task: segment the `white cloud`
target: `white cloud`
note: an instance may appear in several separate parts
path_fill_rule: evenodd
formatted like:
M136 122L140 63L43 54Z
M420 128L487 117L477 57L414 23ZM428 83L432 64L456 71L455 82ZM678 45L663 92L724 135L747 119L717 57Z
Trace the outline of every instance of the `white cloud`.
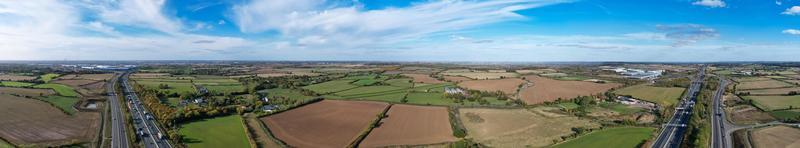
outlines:
M339 46L343 48L374 45L381 43L391 43L422 38L432 34L465 29L482 25L511 20L525 19L514 11L533 8L556 3L565 2L556 0L515 0L493 1L433 1L417 4L404 8L390 8L378 10L363 10L356 6L332 6L321 0L301 0L297 1L281 0L273 0L271 1L255 1L246 4L234 6L232 19L241 31L251 33L273 30L281 33L284 38L297 40L309 37L326 40L325 45L319 46Z
M726 7L726 3L724 1L720 0L700 0L692 3L693 5L697 5L709 7L713 8Z
M783 30L782 33L786 34L795 35L800 35L800 30L794 29L785 29L787 30Z
M182 23L174 18L168 17L164 14L163 9L166 0L119 0L117 1L89 1L82 4L97 13L100 18L103 22L142 28L151 29L167 33L179 33L184 28Z
M775 3L777 5L782 5L782 3L783 2L779 1L776 0Z
M783 12L780 14L789 15L800 15L800 6L794 6L792 7L787 9Z
M664 33L664 35L667 39L674 40L673 47L680 47L684 46L704 40L711 39L719 37L719 33L713 28L712 28L697 24L672 24L670 25L657 25L656 29Z

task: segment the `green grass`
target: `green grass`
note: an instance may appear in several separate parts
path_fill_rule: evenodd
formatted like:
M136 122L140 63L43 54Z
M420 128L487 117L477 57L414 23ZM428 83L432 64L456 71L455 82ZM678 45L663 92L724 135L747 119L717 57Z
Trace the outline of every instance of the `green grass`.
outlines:
M788 110L772 111L768 113L774 117L782 120L789 119L798 119L796 118L800 117L800 109L795 109L793 110Z
M4 86L13 87L22 87L35 85L32 83L21 82L11 81L2 81L1 80L0 85Z
M798 108L800 108L800 96L745 96L744 99L751 100L753 100L755 106L761 108L762 110L769 111L781 109Z
M0 148L14 148L14 146L7 142L3 140L0 140Z
M169 86L169 88L165 89L159 89L159 90L165 91L169 93L177 93L179 94L185 92L192 92L190 93L196 92L192 84L187 81L185 83L181 82L156 81L153 80L155 79L139 79L141 80L136 80L136 83L145 86L145 87L154 88L158 89L159 88L160 83L161 84L165 84Z
M39 98L49 103L54 105L64 111L71 115L75 113L77 111L72 107L80 100L77 98L73 97L53 96L48 96Z
M197 148L216 148L220 147L239 148L250 147L250 146L241 117L238 115L233 115L229 116L221 117L192 122L181 125L179 132L184 138L184 142L188 147Z
M53 79L60 76L59 74L51 73L43 75L42 76L41 74L40 79L46 83L47 83Z
M306 86L302 88L306 89L322 94L336 92L353 88L358 87L358 86L350 84L353 80L333 80L335 81L330 81L322 83Z
M411 79L392 79L390 80L386 80L385 83L391 85L391 86L406 87L410 87L414 84L410 83Z
M166 102L169 106L173 107L177 107L179 104L181 100L182 99L178 98L173 97L171 98L167 98Z
M32 86L35 88L41 88L52 89L60 95L62 96L73 97L77 97L78 95L78 93L72 88L68 86L60 84L56 84L51 83L47 84L43 84Z
M667 106L672 105L678 102L685 88L673 87L657 87L645 85L636 85L617 90L613 93L620 95L629 95L640 99L649 101L657 103L663 105Z
M288 98L288 99L302 101L313 98L312 96L307 96L303 95L300 91L296 90L288 89L283 89L277 88L275 89L268 89L267 91L267 95L269 98L273 98L276 96L280 96Z
M566 142L552 146L558 148L574 148L597 147L631 148L635 148L637 147L646 140L650 138L652 133L654 132L654 128L638 127L623 127L619 128L612 128L594 132L588 134Z
M236 92L240 92L244 91L244 86L240 85L202 85L211 92L230 93Z
M362 80L358 80L352 83L353 85L366 86L372 85L380 81L376 80L377 79L360 79Z

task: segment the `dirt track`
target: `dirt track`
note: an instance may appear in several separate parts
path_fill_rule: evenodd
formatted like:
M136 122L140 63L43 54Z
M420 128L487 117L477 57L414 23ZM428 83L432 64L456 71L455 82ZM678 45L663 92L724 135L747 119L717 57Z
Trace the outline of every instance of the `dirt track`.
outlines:
M351 143L364 130L369 127L370 122L376 119L378 114L384 110L390 104L379 102L351 101L323 100L323 101L308 105L278 114L265 117L261 119L277 138L294 147L314 147L318 148L327 147L344 147Z
M3 120L0 120L0 136L8 141L17 145L40 144L54 144L58 145L65 144L75 141L89 142L94 136L98 127L99 114L95 113L79 112L72 116L67 115L56 108L44 102L32 99L23 98L7 95L0 95L0 116Z
M447 108L443 107L431 107L425 106L403 105L398 104L392 106L382 124L373 130L359 146L364 147L378 147L404 145L415 145L432 144L455 141L457 140L452 134L452 130L450 126Z
M577 81L562 81L545 78L537 76L525 76L526 80L531 81L533 86L528 87L520 92L520 98L528 104L536 104L544 102L557 100L558 98L567 99L576 98L574 97L592 95L605 92L609 89L620 86L620 84L612 83L607 83L603 84L591 82Z

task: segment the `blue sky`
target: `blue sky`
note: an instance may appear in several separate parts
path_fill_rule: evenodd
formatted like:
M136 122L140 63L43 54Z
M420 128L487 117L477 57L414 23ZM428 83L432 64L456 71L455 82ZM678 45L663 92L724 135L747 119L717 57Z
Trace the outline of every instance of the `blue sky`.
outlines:
M761 0L757 1L737 0L505 0L486 1L474 0L250 0L27 0L23 1L0 1L0 47L0 60L366 60L389 61L670 61L797 61L800 54L800 0Z

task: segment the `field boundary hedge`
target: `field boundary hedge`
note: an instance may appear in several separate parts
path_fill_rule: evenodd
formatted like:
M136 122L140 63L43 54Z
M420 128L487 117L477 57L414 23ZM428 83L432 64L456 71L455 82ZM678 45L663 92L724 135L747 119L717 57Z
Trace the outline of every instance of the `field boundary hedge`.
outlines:
M382 119L385 118L387 113L393 105L394 104L389 104L382 112L376 115L377 116L374 120L370 122L369 126L362 131L347 147L350 148L355 148L359 147L359 145L369 134L375 127L378 127L381 122Z

